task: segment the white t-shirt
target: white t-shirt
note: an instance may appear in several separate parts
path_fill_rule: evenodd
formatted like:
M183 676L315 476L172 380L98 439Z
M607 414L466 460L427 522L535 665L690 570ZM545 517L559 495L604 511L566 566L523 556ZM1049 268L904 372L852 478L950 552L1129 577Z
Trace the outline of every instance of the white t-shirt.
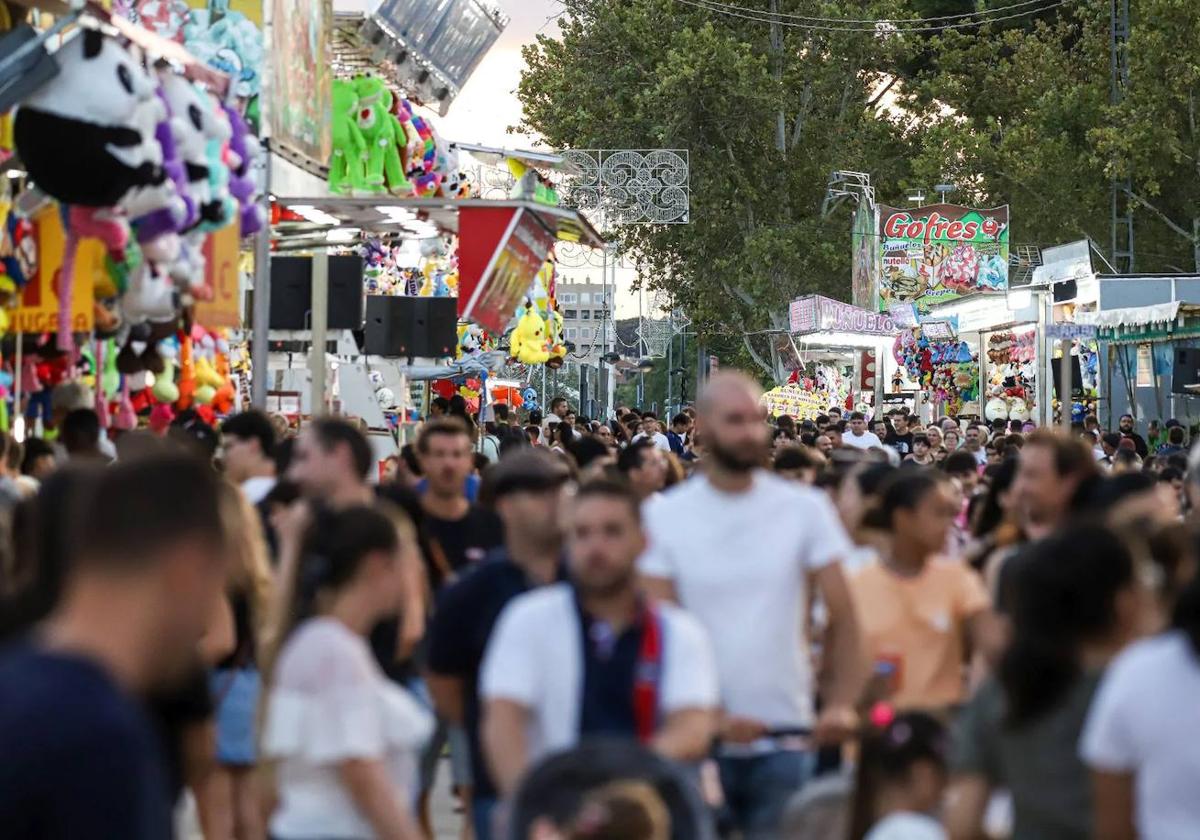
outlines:
M644 433L639 433L632 438L632 443L636 443L641 440L649 438L656 449L666 452L671 452L669 440L666 435L660 432L656 432L651 438Z
M856 436L852 431L847 431L842 436L843 444L849 447L859 449L882 448L883 444L877 435L869 431L864 432L861 436Z
M866 835L864 840L945 840L946 834L939 822L928 815L910 812L896 812L879 821Z
M247 479L240 485L242 493L250 504L256 506L262 502L275 486L277 482L276 477L266 476L258 476Z
M270 822L270 835L286 840L333 837L371 838L375 834L342 784L337 765L354 758L383 760L398 794L412 804L417 793L419 753L433 731L433 718L405 691L386 678L378 666L365 640L337 620L315 617L296 629L280 653L268 702L263 741L264 755L277 761L279 805Z
M583 645L580 622L571 586L566 583L543 587L520 596L505 607L488 644L480 675L479 692L482 700L506 699L530 709L529 752L531 763L551 753L567 749L578 743L583 677ZM658 694L661 715L685 709L718 708L718 690L710 645L699 622L680 609L666 604L659 606L663 635L662 666Z
M1096 770L1135 774L1135 820L1139 836L1148 840L1192 840L1200 835L1200 725L1200 659L1183 633L1176 631L1141 641L1129 647L1110 664L1093 701L1081 740L1081 753L1084 761Z
M701 621L713 644L720 681L722 707L728 714L756 719L772 727L810 727L813 722L813 685L803 621L807 573L832 563L849 554L852 547L830 501L820 492L759 470L748 492L728 494L717 489L701 475L671 489L656 504L642 508L649 545L639 564L644 575L672 580L682 606Z

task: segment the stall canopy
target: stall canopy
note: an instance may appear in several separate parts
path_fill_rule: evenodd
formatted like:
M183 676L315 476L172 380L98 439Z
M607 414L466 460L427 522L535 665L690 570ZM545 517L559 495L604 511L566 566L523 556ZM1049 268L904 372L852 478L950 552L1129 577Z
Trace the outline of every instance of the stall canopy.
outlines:
M789 308L789 329L802 343L850 347L874 348L899 334L899 329L890 314L874 312L819 295L809 295L793 299Z
M1196 320L1200 313L1200 304L1192 304L1178 301L1076 314L1077 323L1096 325L1100 338L1113 343L1137 343L1173 340L1200 336L1200 323Z

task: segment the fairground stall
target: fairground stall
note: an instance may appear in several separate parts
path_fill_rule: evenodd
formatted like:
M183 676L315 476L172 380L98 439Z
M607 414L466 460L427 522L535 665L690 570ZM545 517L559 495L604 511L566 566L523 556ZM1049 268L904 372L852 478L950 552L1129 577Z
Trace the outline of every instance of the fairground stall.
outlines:
M1029 332L1019 328L1036 320L1036 312L1028 303L1008 300L1010 218L1007 205L986 210L947 204L903 208L872 204L871 193L863 194L852 228L854 300L872 311L888 313L899 330L888 351L893 368L885 364L885 379L892 387L914 393L913 407L922 418L987 416L989 399L993 418L1025 418L1030 410Z
M52 431L52 389L65 380L80 380L92 388L101 424L120 430L144 424L161 429L182 411L192 411L209 422L237 406L239 356L231 347L230 328L239 327L239 242L265 229L265 212L258 174L264 161L259 132L257 65L231 74L228 57L261 51L261 6L249 19L239 3L225 4L220 21L202 3L184 4L162 19L126 18L94 3L47 4L50 13L10 19L9 50L0 60L0 156L8 170L0 185L0 239L3 351L1 382L5 412L15 407L14 435L21 439L26 429ZM234 38L239 44L218 60L213 46Z
M1140 422L1176 418L1190 427L1200 420L1200 297L1200 275L1098 275L1099 308L1094 312L1077 316L1081 322L1095 326L1099 348L1099 372L1106 398L1101 420L1111 429L1122 414L1130 413Z
M878 366L889 350L897 330L890 316L865 310L846 303L818 295L809 295L792 300L789 309L790 336L786 337L791 378L778 412L805 419L827 411L830 407L851 408L874 414L881 403L884 385Z

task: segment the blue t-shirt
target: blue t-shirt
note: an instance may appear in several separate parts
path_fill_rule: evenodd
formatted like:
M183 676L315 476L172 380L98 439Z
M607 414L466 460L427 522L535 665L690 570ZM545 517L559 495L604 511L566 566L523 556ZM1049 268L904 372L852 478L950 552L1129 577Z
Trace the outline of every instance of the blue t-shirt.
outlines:
M173 829L166 771L160 745L139 703L125 694L97 664L81 657L44 651L24 642L0 652L0 835L25 840L79 840L83 838L122 840L171 840Z

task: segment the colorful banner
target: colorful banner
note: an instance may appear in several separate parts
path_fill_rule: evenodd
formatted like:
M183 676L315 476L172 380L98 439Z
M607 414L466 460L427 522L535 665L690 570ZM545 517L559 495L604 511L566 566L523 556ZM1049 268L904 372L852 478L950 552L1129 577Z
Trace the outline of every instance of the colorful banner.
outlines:
M239 271L239 225L236 219L233 223L213 233L206 238L203 248L206 265L206 283L215 291L211 301L197 301L195 309L195 318L198 323L207 328L237 328L241 326Z
M331 154L332 94L332 72L328 46L332 21L331 0L271 0L273 26L270 58L272 72L269 115L272 143L280 144L319 163L327 162Z
M1008 289L1009 237L1009 208L976 209L944 204L908 209L879 206L879 254L881 270L877 311L885 311L895 302L914 302L923 308L977 291L1000 291Z
M462 318L473 320L496 334L502 334L512 319L514 312L545 262L555 241L555 234L544 225L534 213L524 208L495 208L465 207L460 210L459 227L459 313Z
M797 419L811 419L824 412L830 407L830 398L827 393L810 391L800 384L787 384L768 391L760 399L760 406L764 407L769 415L773 417L787 415Z
M60 305L57 289L64 257L66 237L58 207L55 203L44 209L33 218L38 258L36 277L31 279L22 290L20 305L12 312L12 331L20 333L41 333L57 331ZM98 275L104 276L105 246L99 239L82 239L76 250L71 323L74 332L90 332L94 325L94 289Z
M878 246L878 214L876 206L868 205L867 200L860 200L853 221L851 240L852 246L852 301L855 306L865 309L875 309L878 293L880 272L879 267L880 250Z

